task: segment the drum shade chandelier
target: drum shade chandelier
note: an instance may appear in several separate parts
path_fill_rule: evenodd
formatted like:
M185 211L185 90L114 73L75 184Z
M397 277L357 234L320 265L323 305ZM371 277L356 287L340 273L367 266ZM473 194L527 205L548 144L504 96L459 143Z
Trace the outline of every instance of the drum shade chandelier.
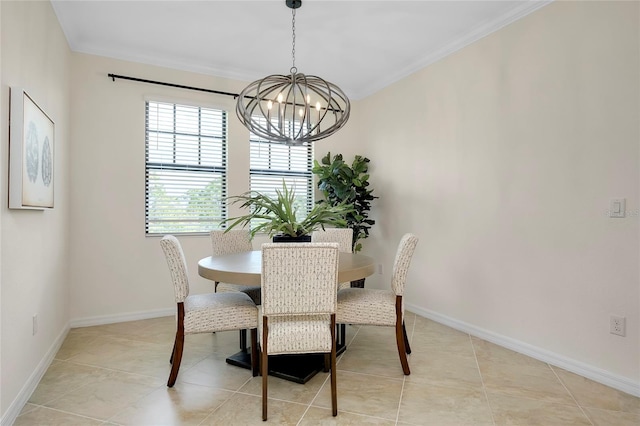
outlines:
M344 92L336 85L316 76L299 73L295 65L295 10L301 6L303 0L286 0L286 5L292 9L292 65L289 75L271 75L251 83L238 95L236 113L242 124L254 134L269 141L293 145L298 145L323 139L335 133L347 123L350 113L350 101Z

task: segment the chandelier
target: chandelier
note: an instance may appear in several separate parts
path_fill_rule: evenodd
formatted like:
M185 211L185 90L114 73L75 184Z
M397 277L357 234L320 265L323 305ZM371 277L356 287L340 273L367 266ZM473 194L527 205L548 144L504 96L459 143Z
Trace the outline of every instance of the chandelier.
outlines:
M303 0L285 0L286 4L292 11L292 65L289 75L271 75L251 83L238 95L236 113L242 124L254 134L269 141L283 143L289 145L298 145L323 139L335 133L346 124L350 114L350 101L344 92L336 85L316 76L299 73L295 65L295 10L301 6Z

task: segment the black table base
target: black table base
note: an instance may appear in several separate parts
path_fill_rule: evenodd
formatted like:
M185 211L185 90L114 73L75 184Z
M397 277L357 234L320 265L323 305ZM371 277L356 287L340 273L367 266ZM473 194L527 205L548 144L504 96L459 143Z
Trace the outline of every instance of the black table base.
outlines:
M306 383L319 372L324 370L324 354L298 354L294 355L275 355L269 356L269 375L294 382L302 384ZM251 348L246 346L246 332L244 329L240 335L241 350L225 359L228 364L248 369L251 369ZM345 325L341 323L338 327L336 354L340 355L346 350L345 339Z

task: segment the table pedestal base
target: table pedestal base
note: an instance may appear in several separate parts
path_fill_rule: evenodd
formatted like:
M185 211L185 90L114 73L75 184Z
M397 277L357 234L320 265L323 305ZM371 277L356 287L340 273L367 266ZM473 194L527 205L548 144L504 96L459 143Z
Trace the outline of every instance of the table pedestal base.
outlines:
M302 384L307 382L319 372L324 370L324 354L301 354L297 355L274 355L269 357L269 375L294 382ZM239 352L225 359L228 364L248 369L251 369L251 348L241 344L243 346ZM344 325L339 325L338 328L336 355L342 354L346 349L344 341L345 332Z

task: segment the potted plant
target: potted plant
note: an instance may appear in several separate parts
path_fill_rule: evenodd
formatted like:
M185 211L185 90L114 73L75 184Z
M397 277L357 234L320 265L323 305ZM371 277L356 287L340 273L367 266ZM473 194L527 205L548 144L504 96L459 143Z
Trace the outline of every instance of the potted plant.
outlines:
M368 237L371 226L375 224L374 220L368 218L371 207L371 201L379 197L372 195L373 189L369 189L368 158L356 155L351 165L344 162L342 154L337 154L332 159L330 151L326 156L321 159L321 164L314 160L313 173L318 176L318 189L324 194L325 200L318 201L319 205L328 204L332 206L337 206L346 203L353 205L353 210L346 214L346 226L353 229L353 252L361 251L362 245L359 241Z
M251 225L250 235L252 239L257 233L265 233L272 237L274 242L286 240L303 241L310 241L311 232L327 225L335 227L347 227L346 215L353 211L353 206L347 203L329 204L315 204L310 212L303 218L299 220L295 191L288 188L283 179L282 190L275 189L277 197L273 198L267 194L257 191L249 191L237 196L230 197L232 204L241 203L241 207L250 209L248 214L227 219L222 223L230 223L226 230L230 230L237 226L243 226Z

